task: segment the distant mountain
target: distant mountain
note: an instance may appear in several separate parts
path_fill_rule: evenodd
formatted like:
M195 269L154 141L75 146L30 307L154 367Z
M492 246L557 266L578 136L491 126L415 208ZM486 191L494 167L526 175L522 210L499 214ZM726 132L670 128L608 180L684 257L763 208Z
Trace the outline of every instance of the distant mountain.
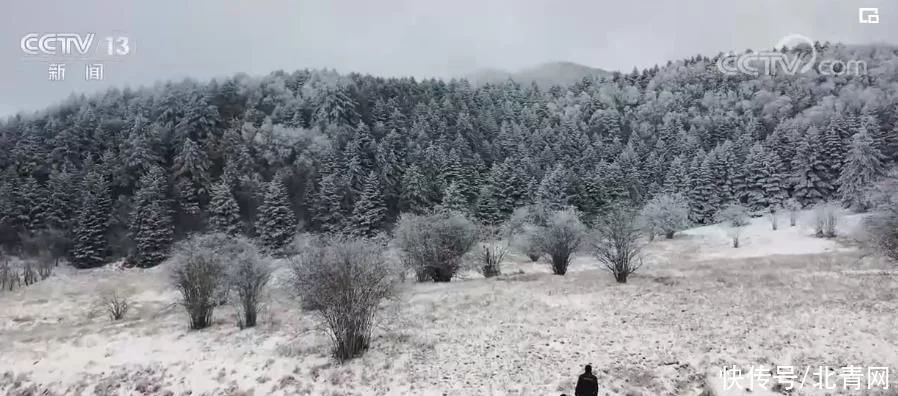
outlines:
M510 78L521 83L529 83L533 81L540 85L546 86L557 85L566 86L580 81L585 77L603 76L611 73L607 71L571 62L550 62L535 67L529 68L513 73L499 69L487 68L479 70L463 77L475 84L494 83L505 81Z

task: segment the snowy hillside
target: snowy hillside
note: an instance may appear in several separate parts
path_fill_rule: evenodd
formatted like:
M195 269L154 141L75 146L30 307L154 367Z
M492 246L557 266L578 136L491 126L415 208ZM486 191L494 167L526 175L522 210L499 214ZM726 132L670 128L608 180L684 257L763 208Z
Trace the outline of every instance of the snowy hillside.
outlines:
M624 285L617 284L585 253L578 255L566 277L551 275L547 266L513 254L499 278L487 279L472 275L444 284L406 284L401 302L389 304L367 354L342 366L332 362L328 355L328 341L314 317L299 310L282 281L268 296L260 327L246 331L235 327L231 308L215 311L216 323L209 329L191 332L166 276L168 263L150 270L121 270L110 267L78 271L60 268L52 278L12 292L0 293L0 394L100 395L181 395L190 390L193 395L534 395L571 394L576 376L586 362L595 366L603 395L699 395L708 372L724 366L783 365L888 366L898 371L896 279L878 273L884 264L865 258L849 244L859 217L845 217L839 231L849 238L817 239L807 226L789 227L784 219L776 232L760 217L745 228L740 249L729 247L725 229L719 225L690 229L669 240L657 240L649 244L647 265ZM100 292L112 286L129 291L134 306L123 321L113 322L92 308ZM808 383L798 394L823 394Z

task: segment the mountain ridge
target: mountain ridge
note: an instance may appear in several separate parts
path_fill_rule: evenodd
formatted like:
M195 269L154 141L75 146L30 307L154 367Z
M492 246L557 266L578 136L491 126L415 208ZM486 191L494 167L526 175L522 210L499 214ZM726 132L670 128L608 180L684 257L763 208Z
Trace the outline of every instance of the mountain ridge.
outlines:
M512 72L502 69L489 67L476 70L461 77L475 84L498 83L510 79L522 83L535 82L539 85L546 86L559 85L566 86L580 81L585 77L597 77L608 76L612 72L568 61L557 61L544 63Z

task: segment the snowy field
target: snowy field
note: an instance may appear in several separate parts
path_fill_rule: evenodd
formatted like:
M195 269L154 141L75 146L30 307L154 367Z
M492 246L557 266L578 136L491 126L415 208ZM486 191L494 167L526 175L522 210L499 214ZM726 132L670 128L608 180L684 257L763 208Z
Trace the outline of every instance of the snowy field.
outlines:
M402 300L389 304L367 355L341 366L329 360L328 341L312 315L299 311L281 280L271 291L259 328L238 330L233 311L218 310L214 327L196 332L187 331L184 310L176 305L177 293L168 285L164 266L150 270L119 270L112 267L77 272L60 268L53 277L36 285L0 294L0 395L525 395L542 396L573 392L574 380L586 362L594 365L605 395L700 395L708 373L724 366L792 365L797 366L889 366L892 372L889 396L898 388L898 280L891 266L855 248L851 238L819 240L808 227L789 227L787 219L780 220L780 229L772 232L766 219L758 218L742 233L742 247L733 250L724 228L713 226L691 229L672 239L651 242L645 267L625 285L619 285L586 254L579 255L566 277L550 275L548 267L514 255L502 270L507 274L489 281L468 273L448 284L406 284ZM99 294L111 286L128 290L134 305L124 320L113 322L94 309ZM854 232L859 218L847 217L840 226L844 236ZM812 388L811 380L793 394L824 394L825 390Z

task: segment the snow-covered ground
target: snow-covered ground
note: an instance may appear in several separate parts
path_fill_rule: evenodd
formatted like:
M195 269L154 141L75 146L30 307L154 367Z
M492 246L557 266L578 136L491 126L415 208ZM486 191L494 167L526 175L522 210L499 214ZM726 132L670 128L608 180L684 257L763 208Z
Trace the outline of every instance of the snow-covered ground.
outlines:
M88 271L59 270L52 278L27 288L0 294L0 395L118 395L143 394L276 395L571 395L576 376L586 362L594 365L605 395L699 395L707 372L723 366L793 365L798 366L889 366L893 375L889 392L898 387L898 301L898 277L881 273L892 267L854 248L848 239L819 240L808 227L789 227L787 218L780 221L780 230L772 231L766 219L758 218L743 231L740 249L732 248L725 229L719 226L699 227L649 245L645 267L625 285L616 284L586 253L578 256L567 276L552 276L547 267L514 254L502 269L507 275L487 280L469 273L448 284L406 284L402 299L388 305L367 355L341 366L328 358L328 341L314 317L300 311L280 282L271 290L259 328L238 330L231 310L216 311L217 323L208 330L188 332L185 316L166 278L164 266L146 271L105 268ZM110 287L129 291L134 305L124 320L113 322L94 309L99 295ZM842 222L840 233L852 234L859 219L854 215ZM823 394L825 390L812 388L809 381L797 394Z

